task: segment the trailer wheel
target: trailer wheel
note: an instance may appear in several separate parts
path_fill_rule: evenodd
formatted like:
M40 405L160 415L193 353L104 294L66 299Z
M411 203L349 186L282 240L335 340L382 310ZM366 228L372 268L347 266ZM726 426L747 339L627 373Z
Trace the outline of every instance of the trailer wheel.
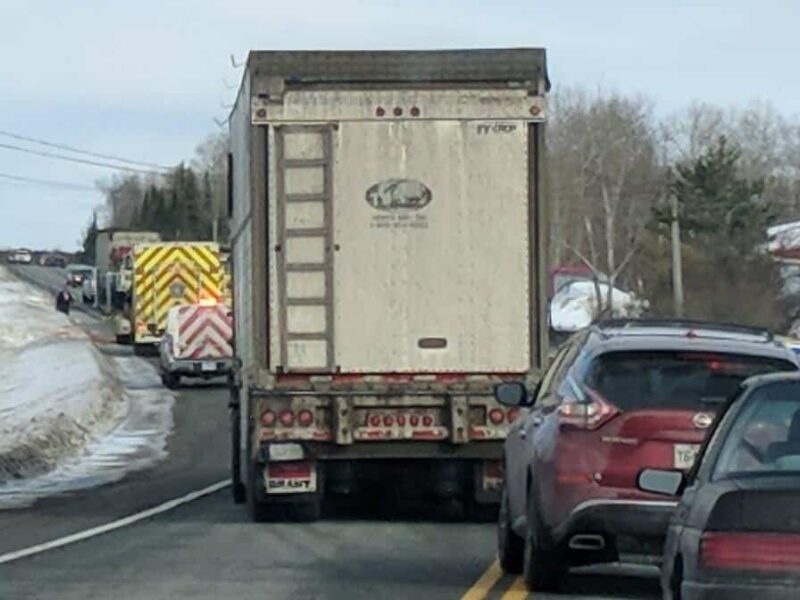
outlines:
M263 488L263 475L260 473L257 465L251 461L248 461L247 476L247 482L245 486L245 498L248 512L252 521L257 523L268 521L272 515L271 507L262 501L258 496L258 490Z
M230 410L231 446L231 462L232 494L234 503L241 504L245 502L246 498L245 486L241 478L241 452L240 445L241 441L240 420L240 410L238 389L231 387L230 391L231 395Z
M288 505L289 509L289 519L293 521L304 522L310 522L319 520L322 513L322 500L320 495L315 495L313 500Z

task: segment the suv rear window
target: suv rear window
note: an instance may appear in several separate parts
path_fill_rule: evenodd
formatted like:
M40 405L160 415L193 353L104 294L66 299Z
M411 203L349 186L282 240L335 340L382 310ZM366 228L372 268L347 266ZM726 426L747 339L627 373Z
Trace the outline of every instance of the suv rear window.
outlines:
M749 376L781 371L795 371L798 367L787 360L743 355L676 351L631 351L608 353L595 358L586 377L586 384L622 410L656 408L683 408L692 409L703 403L717 404L723 402L736 393L740 383Z

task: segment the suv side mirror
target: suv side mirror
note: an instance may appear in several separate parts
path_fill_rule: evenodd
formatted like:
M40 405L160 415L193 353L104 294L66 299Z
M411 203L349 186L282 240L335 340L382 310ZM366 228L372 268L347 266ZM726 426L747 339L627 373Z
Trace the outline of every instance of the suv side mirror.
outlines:
M674 470L644 469L639 474L637 481L637 485L640 490L653 493L671 496L679 495L682 492L686 482L686 475L681 471Z
M524 384L517 382L501 383L494 387L494 398L502 405L513 407L527 406L529 403L529 397Z

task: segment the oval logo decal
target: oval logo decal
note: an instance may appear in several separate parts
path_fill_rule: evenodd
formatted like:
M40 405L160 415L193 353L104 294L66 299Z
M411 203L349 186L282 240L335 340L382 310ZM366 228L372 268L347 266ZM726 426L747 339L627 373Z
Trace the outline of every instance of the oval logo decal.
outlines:
M366 201L373 208L384 211L403 210L418 210L430 204L432 197L432 191L421 182L410 179L390 179L375 184L366 191Z
M713 418L710 414L706 413L696 413L693 418L693 423L697 429L707 429L713 422Z

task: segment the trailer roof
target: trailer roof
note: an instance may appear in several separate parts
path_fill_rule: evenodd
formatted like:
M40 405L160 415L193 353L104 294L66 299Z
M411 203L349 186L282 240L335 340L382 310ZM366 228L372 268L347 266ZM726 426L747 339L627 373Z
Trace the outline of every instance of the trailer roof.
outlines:
M481 82L506 82L510 81L531 82L544 81L546 89L550 89L546 66L546 53L544 48L514 48L510 49L484 49L413 51L250 51L247 66L252 75L282 78L295 83L366 83Z

